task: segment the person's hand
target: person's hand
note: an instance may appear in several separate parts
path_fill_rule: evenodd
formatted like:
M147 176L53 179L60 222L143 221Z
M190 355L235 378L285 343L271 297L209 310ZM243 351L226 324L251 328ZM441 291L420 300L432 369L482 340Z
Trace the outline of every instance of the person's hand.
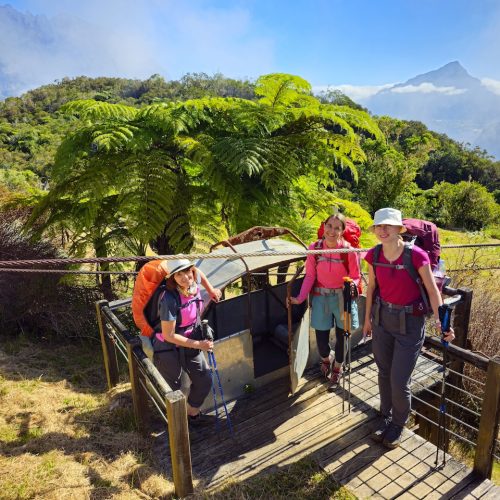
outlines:
M298 305L300 303L296 297L289 297L291 298L287 298L287 307L290 307L292 305Z
M198 348L201 350L205 351L209 351L213 350L213 346L214 344L213 340L201 340L200 342L199 340L199 344Z
M443 341L448 342L448 343L453 341L455 338L455 336L453 328L449 328L451 329L447 332L445 332L442 338Z
M371 338L372 334L372 327L371 320L366 320L363 326L363 338Z
M442 332L441 327L441 323L439 319L436 319L434 325L435 323L435 327L437 330L441 335L441 340L447 342L452 342L455 338L454 330L450 326L450 330L447 332Z
M212 290L208 292L210 299L214 301L214 302L218 302L221 298L222 297L222 293L220 289L216 288L217 289L212 289Z

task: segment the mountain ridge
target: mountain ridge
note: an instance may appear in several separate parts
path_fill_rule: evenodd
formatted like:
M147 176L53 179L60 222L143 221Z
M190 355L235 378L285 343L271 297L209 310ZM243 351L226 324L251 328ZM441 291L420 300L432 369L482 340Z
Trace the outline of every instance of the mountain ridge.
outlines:
M400 119L421 121L433 130L447 135L451 138L486 150L496 158L500 158L500 96L485 86L481 80L469 74L459 61L453 61L434 70L421 74L382 90L361 102L375 115L389 115Z

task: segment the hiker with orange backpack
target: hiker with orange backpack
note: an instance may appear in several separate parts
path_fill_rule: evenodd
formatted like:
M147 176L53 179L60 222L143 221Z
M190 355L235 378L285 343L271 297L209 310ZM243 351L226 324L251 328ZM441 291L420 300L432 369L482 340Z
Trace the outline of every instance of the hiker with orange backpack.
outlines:
M344 354L343 293L344 277L349 276L358 286L360 279L360 267L357 253L329 253L327 254L308 254L306 261L306 274L299 295L290 299L290 304L300 304L312 293L312 304L311 325L315 330L318 349L321 360L320 368L322 373L329 381L328 390L333 391L338 386L341 377ZM346 217L338 212L324 221L324 233L322 239L309 245L309 250L324 249L339 249L350 248L351 244L345 240L343 235L346 228ZM329 343L330 329L335 326L336 339L334 353L333 367L330 357L330 347ZM358 327L358 317L357 304L353 300L351 315L352 320L351 325L353 329Z
M188 375L191 381L190 389L187 401L187 411L189 422L193 424L203 423L203 419L200 413L200 408L211 389L212 382L211 373L202 351L209 351L213 349L213 340L203 338L202 332L201 313L203 305L198 282L200 272L195 268L194 264L187 259L168 261L168 271L165 290L159 301L159 312L161 323L161 333L156 332L152 338L155 365L173 390L181 389L181 379L183 370ZM203 274L204 285L212 299L217 301L220 297L220 290L212 288Z
M370 229L381 243L367 252L365 259L369 265L369 277L366 295L366 310L363 331L364 336L372 336L372 348L379 373L378 378L381 420L372 434L374 440L391 449L400 445L403 429L411 411L411 400L410 379L423 343L425 334L425 314L432 312L437 329L441 327L439 316L439 308L443 302L432 272L428 253L417 245L405 244L401 235L406 231L400 211L392 208L383 208L375 212L374 223ZM452 328L442 336L447 343L455 338ZM425 303L429 303L428 309Z

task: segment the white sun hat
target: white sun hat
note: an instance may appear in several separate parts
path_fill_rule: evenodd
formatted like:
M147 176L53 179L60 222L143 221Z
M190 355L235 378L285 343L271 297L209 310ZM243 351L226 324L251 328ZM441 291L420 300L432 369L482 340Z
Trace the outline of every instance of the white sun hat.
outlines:
M187 269L194 266L194 263L193 263L187 259L177 259L179 260L174 260L168 261L168 265L169 271L168 275L169 277L180 271Z
M407 230L403 224L401 211L391 208L383 208L376 211L374 215L374 224L369 228L370 232L374 230L375 226L379 225L383 225L400 226L400 233L403 233Z

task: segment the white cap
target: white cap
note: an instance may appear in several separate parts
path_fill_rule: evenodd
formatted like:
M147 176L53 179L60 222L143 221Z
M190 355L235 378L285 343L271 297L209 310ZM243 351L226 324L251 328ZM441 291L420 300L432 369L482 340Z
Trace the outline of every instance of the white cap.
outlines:
M368 228L372 231L374 230L374 226L383 225L400 226L400 233L407 231L403 224L401 211L391 208L383 208L376 211L374 215L374 224Z

